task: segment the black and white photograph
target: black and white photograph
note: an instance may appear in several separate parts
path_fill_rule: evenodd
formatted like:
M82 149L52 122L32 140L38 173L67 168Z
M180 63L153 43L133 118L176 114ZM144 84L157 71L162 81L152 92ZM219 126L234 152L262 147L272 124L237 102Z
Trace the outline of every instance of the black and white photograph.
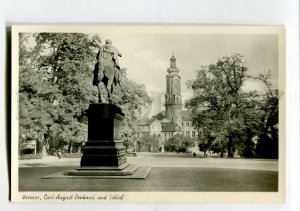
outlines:
M12 35L12 168L12 200L18 202L95 202L99 203L132 202L280 202L285 200L285 62L285 31L283 27L178 26L53 26L49 25L31 26L13 26Z

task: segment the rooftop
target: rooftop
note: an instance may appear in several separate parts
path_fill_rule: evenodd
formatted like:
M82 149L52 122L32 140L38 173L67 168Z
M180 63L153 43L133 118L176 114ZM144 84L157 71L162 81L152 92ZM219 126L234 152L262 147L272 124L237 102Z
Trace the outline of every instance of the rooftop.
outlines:
M154 118L152 118L150 119L145 122L139 125L142 126L148 126L152 124L156 119Z
M174 122L164 122L160 123L162 124L162 132L179 132L181 131L181 127L177 124Z
M182 121L192 121L192 116L191 112L190 112L186 110L182 110ZM165 111L163 111L159 113L152 117L153 118L157 119L158 120L163 120L165 117Z

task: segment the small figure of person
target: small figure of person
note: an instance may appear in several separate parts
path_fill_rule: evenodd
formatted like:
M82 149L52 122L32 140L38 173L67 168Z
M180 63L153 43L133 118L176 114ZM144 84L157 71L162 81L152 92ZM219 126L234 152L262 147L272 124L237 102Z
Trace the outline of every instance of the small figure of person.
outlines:
M80 146L80 152L82 156L83 154L83 149L85 145L85 141L83 141Z
M196 153L194 152L193 151L193 156L196 157Z
M61 159L62 155L61 157L62 154L60 148L57 152L58 159Z

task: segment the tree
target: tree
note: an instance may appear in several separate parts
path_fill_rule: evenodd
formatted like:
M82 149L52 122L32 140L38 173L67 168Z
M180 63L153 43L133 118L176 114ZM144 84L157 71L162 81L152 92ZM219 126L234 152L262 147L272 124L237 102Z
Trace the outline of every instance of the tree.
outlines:
M141 152L145 151L150 152L159 152L160 150L160 146L159 137L157 135L153 134L153 135L148 134L141 137L137 138L137 151Z
M215 133L223 136L226 141L228 157L232 157L235 149L235 141L239 136L243 126L241 123L241 117L240 113L241 109L241 88L246 77L247 67L246 67L242 56L238 55L234 55L230 57L224 57L218 60L216 64L212 64L201 69L198 73L197 79L188 82L188 87L192 88L195 96L186 103L187 107L190 108L195 115L193 122L199 129L205 125L210 131Z
M166 141L165 142L164 146L166 151L169 152L187 152L189 148L190 147L194 146L194 140L188 136L185 136L181 134L175 134L174 136L170 138Z
M278 145L279 145L278 141L278 137L279 105L279 94L277 89L273 89L271 83L269 82L271 77L270 70L266 75L261 74L256 78L263 82L266 88L266 92L263 94L262 99L261 109L263 113L262 117L263 125L261 132L258 138L258 142L255 150L258 156L266 158L278 158Z
M200 144L206 148L205 150L211 149L216 152L221 152L221 157L226 150L229 157L233 157L234 152L238 152L241 156L248 157L254 156L255 143L253 142L254 137L259 135L264 124L264 112L262 109L262 96L255 91L249 92L245 92L242 88L246 80L251 77L247 74L248 70L245 64L244 57L238 54L235 54L229 57L226 56L220 59L214 64L207 66L202 66L197 73L197 78L187 82L188 87L193 90L193 97L185 103L187 108L191 110L193 114L193 124L199 131L203 130L200 137Z
M138 124L140 123L140 119L142 115L142 111L145 106L151 102L151 98L147 94L145 86L137 83L133 81L126 78L122 78L121 85L116 87L112 99L117 105L121 107L122 110L125 115L125 119L124 123L123 130L124 135L130 137L136 134L138 130ZM128 139L132 142L133 140L132 138Z

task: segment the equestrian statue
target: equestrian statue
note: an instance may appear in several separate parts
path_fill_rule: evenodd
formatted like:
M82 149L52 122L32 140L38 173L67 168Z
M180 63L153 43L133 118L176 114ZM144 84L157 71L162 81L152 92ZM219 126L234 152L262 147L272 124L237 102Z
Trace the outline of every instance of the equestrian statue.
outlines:
M93 85L97 86L98 90L98 102L100 103L102 102L101 95L100 82L102 82L105 86L107 93L107 100L110 104L111 102L111 97L113 92L114 86L120 85L121 76L125 74L125 69L121 69L118 61L118 57L122 57L122 55L118 50L117 48L112 45L112 41L108 38L105 42L106 44L101 46L96 58L97 60L93 73L94 73L93 84Z

